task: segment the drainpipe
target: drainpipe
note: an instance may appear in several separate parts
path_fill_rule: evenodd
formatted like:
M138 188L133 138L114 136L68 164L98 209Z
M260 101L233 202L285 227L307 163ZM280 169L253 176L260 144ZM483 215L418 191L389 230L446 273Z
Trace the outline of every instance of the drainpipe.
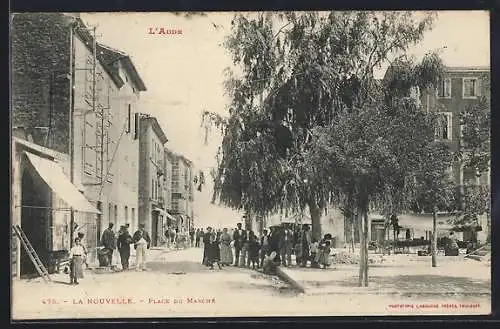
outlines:
M74 62L74 28L73 23L70 26L70 67L69 65L70 73L70 91L69 96L70 100L69 117L69 142L70 164L70 179L71 183L74 183L74 117L74 75L75 71ZM73 245L74 225L74 211L71 206L70 219L70 247L74 246Z

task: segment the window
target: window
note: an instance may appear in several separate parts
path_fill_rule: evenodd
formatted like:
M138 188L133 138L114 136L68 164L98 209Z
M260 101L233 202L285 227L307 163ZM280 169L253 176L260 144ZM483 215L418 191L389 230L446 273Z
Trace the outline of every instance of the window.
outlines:
M466 185L475 185L477 181L476 169L475 171L475 169L466 167L467 168L463 168L463 184Z
M439 82L438 93L438 97L443 98L451 98L451 79L449 78L445 78Z
M437 124L435 133L436 139L441 140L452 140L452 113L450 112L440 112L439 114L438 112Z
M117 205L114 205L114 222L116 226L118 222L118 209Z
M126 206L125 205L124 210L125 223L128 223L128 206Z
M135 226L135 208L131 208L131 225L133 229Z
M478 79L476 78L464 78L463 81L463 98L476 98L478 95L479 90L478 85Z
M131 104L128 104L127 122L127 124L126 133L130 133L131 131Z

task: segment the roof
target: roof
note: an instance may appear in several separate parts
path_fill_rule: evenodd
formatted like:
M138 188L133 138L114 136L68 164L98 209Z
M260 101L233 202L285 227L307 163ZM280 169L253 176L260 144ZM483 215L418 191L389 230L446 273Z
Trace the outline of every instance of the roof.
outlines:
M186 157L182 155L178 155L179 158L186 163L191 166L193 163L192 161L186 158Z
M151 126L153 130L157 135L162 143L164 144L168 142L168 139L166 135L163 131L157 119L154 117L147 114L141 114L140 119L141 121L148 122Z
M490 72L490 69L492 69L488 66L463 66L459 67L445 67L445 71L448 72Z
M146 91L146 87L131 59L129 55L123 52L102 44L100 43L96 43L97 53L96 55L103 68L109 75L115 84L120 88L125 84L125 83L119 74L119 70L118 61L120 61L126 71L130 76L133 82L140 91ZM85 27L75 29L76 33L82 40L90 51L93 51L94 38L86 27L85 23L77 16L76 21L78 26Z
M103 65L109 66L111 70L113 70L115 74L119 76L118 73L118 69L117 62L121 62L125 70L130 76L134 85L141 91L147 91L146 87L138 72L129 55L119 50L114 49L108 46L102 44L98 44L98 50L102 57L100 59Z

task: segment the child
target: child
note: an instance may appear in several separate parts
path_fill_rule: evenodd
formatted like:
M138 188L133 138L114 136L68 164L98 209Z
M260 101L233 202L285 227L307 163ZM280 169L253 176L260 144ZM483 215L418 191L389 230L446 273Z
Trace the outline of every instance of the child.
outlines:
M331 246L331 244L330 240L326 240L322 248L319 253L318 262L320 266L324 269L325 269L331 265L330 255L331 249L330 244Z
M70 260L70 284L78 284L78 279L83 277L83 265L85 258L85 251L83 247L80 243L80 238L74 238L75 245L71 248L69 256Z
M311 267L318 268L319 266L319 262L318 264L319 258L319 253L318 255L319 248L319 244L317 240L318 239L313 238L312 241L311 248L310 246L311 258Z
M249 264L251 261L252 267L254 269L259 266L259 255L260 245L255 235L252 235L250 240L249 249Z
M87 249L84 243L83 244L84 233L80 232L79 231L77 235L80 240L80 243L83 248L85 256L84 261L84 265L85 263L86 268L89 268L89 266L87 262Z

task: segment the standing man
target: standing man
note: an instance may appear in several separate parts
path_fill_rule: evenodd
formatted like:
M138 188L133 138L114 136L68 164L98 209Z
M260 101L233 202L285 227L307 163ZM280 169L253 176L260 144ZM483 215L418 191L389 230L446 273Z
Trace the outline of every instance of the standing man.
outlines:
M191 228L189 232L190 240L190 246L193 247L194 247L195 232L194 228Z
M311 234L309 225L305 224L304 225L303 227L302 240L301 242L302 248L301 267L306 267L307 263L310 258L310 248L312 241L312 234Z
M270 227L270 235L269 239L270 249L271 252L275 251L275 258L272 260L280 264L280 259L279 240L279 236L280 232L278 226L274 226Z
M134 233L133 240L134 246L136 250L136 271L146 271L147 269L146 267L147 249L149 249L151 240L149 235L147 231L145 231L145 224L140 224L138 230Z
M101 239L101 243L104 247L106 250L108 254L108 261L109 266L112 266L112 259L113 253L116 248L116 237L114 232L113 229L114 224L113 223L109 223L108 227L103 233Z
M260 263L260 267L263 267L265 258L270 254L270 246L269 241L268 230L266 229L263 230L263 235L261 238L260 244L261 246Z
M129 224L125 224L127 225L121 227L120 233L118 237L117 243L117 247L120 254L121 262L123 271L124 270L128 270L129 268L130 249L130 245L132 242L132 238L128 230L129 226Z
M293 238L291 233L290 230L285 227L283 227L280 233L279 238L279 244L280 256L282 265L286 267L291 265L291 256L293 245Z
M203 234L203 257L202 264L207 266L211 265L209 263L209 249L211 244L210 244L212 233L212 229L211 227L207 227L207 232Z
M242 229L242 225L241 223L237 223L237 227L233 234L234 245L235 251L235 261L234 266L239 266L240 264L240 254L244 245L244 244L247 239L247 232Z
M200 229L198 228L196 229L195 238L195 247L200 247L200 240L201 236Z

